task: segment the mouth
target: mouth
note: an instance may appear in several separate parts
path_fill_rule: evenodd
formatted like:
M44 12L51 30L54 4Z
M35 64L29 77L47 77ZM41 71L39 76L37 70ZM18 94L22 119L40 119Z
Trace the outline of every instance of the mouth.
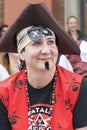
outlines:
M38 58L38 60L46 62L51 60L51 58Z

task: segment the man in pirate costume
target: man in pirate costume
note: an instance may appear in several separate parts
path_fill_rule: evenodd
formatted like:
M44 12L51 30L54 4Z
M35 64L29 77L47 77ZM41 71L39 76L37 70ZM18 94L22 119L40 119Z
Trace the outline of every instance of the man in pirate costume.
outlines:
M87 81L77 74L71 72L63 68L56 65L57 57L59 53L64 54L75 54L79 55L80 53L79 49L74 40L60 27L55 19L52 15L47 8L44 3L40 3L36 4L29 4L22 12L15 21L9 28L5 34L0 41L0 52L18 52L20 61L20 72L18 72L2 82L0 85L0 130L87 130Z

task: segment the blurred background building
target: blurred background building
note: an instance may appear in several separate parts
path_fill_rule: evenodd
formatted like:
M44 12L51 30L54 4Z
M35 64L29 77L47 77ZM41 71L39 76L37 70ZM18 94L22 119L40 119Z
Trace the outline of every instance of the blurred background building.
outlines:
M32 2L30 3L44 2L48 7L54 15L58 21L61 26L65 29L67 30L66 23L67 17L71 15L74 15L78 17L79 21L79 25L81 30L87 34L87 16L86 18L87 14L87 0L0 0L0 25L5 24L12 25L10 24L14 21L21 11L27 4L27 3Z

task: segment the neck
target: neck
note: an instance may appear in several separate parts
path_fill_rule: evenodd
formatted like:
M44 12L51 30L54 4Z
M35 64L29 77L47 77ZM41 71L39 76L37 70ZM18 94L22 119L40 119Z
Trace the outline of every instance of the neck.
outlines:
M42 88L48 84L52 79L55 73L56 69L56 67L54 67L54 68L48 71L49 70L36 72L34 69L34 71L30 69L29 70L27 74L29 83L35 88L39 89Z
M78 36L78 32L76 31L72 31L71 33L70 31L72 38L73 36L74 40L78 41L77 40Z

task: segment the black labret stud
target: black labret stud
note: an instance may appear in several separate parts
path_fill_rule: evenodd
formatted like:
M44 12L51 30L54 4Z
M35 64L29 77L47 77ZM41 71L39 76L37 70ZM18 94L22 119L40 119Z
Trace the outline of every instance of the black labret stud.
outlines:
M45 62L45 67L48 71L49 69L49 62L47 62L49 61Z

